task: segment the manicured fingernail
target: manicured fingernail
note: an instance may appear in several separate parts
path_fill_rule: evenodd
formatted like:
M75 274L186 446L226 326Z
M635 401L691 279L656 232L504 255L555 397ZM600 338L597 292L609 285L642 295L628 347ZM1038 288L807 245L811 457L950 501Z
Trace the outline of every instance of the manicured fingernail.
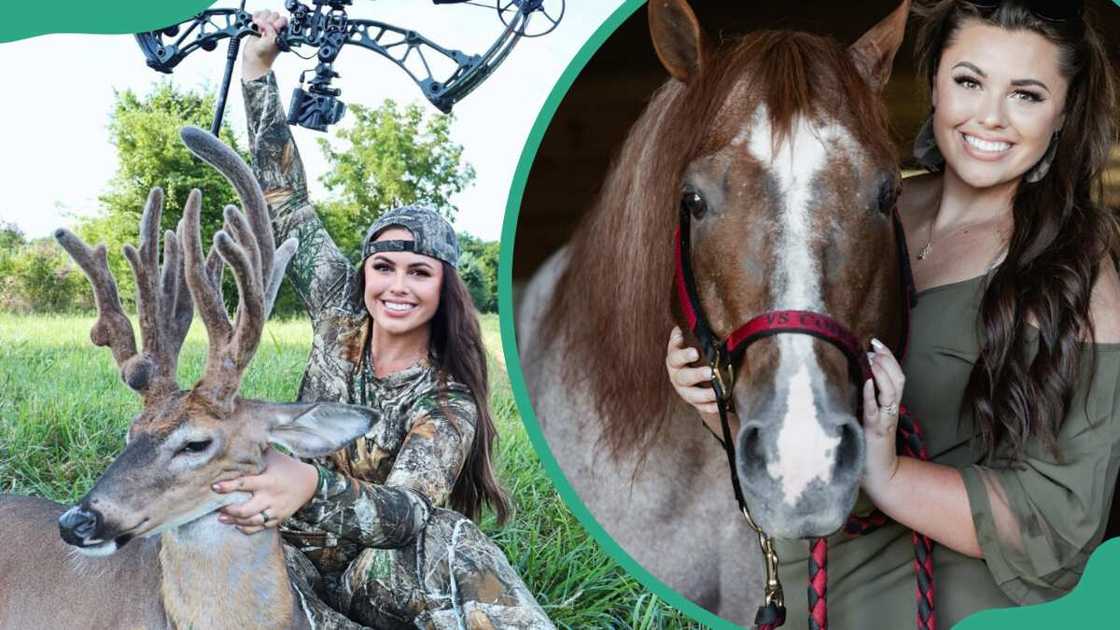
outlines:
M870 363L874 362L874 360L876 357L876 353L872 352L869 352L865 354L867 354L867 358L869 362Z
M876 338L872 338L871 341L872 346L878 351L881 351L886 349L885 345Z
M688 355L691 360L696 360L699 358L699 354L697 350L689 348Z
M218 483L214 483L211 487L214 492L221 492L222 488L220 484Z

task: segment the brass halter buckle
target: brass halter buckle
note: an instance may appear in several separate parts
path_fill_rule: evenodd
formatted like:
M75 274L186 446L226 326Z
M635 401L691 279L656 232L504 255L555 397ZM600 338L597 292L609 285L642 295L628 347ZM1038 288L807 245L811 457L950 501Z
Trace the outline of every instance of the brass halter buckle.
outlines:
M731 397L731 393L734 383L734 373L729 361L724 361L724 356L722 351L717 351L709 364L712 373L711 380L716 387L716 394L720 401L726 403Z
M765 605L771 604L784 608L784 598L783 589L778 574L778 568L779 558L774 548L773 538L766 534L756 525L745 506L743 506L742 513L748 525L756 532L765 562L766 576L766 582L764 591Z

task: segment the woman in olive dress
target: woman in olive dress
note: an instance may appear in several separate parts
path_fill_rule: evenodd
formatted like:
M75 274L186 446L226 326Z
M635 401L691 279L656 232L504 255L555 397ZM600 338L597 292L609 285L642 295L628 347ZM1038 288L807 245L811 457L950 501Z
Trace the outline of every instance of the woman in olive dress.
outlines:
M942 0L918 6L917 59L931 90L931 113L915 144L915 156L931 173L906 179L899 203L918 292L908 352L901 365L882 344L872 343L872 376L862 387L866 460L857 514L876 506L895 522L864 536L833 535L830 540L828 620L835 628L912 628L915 616L912 529L935 540L936 609L939 626L947 628L975 610L1047 601L1072 590L1104 534L1120 461L1120 284L1116 270L1117 222L1101 202L1101 177L1117 134L1116 79L1101 39L1082 3ZM672 331L665 363L678 394L719 427L708 367L695 367L699 354ZM787 594L806 579L807 542L783 541L778 544L791 628L806 623L806 599ZM896 454L895 436L900 401L922 423L931 462Z

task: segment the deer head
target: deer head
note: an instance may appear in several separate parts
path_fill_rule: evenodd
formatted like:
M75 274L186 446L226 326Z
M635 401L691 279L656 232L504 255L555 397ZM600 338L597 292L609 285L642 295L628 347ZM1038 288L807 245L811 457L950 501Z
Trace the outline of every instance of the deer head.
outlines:
M188 127L182 130L182 140L193 153L220 171L235 187L245 211L227 205L224 228L215 234L209 254L204 257L200 228L201 192L191 190L177 231L164 234L162 268L158 259L162 190L152 189L141 219L139 249L126 245L123 251L135 275L142 349L137 351L133 328L123 311L114 279L108 269L104 244L92 249L70 231L61 228L54 236L88 276L95 294L99 316L90 333L93 344L110 348L126 384L140 395L143 406L128 430L127 446L83 499L59 518L62 539L90 555L108 555L135 537L154 534L187 524L247 495L220 495L210 490L213 482L261 472L264 449L275 442L304 457L326 455L368 431L372 416L365 408L333 403L283 404L241 399L238 394L241 379L256 350L285 268L298 246L294 238L275 248L264 197L249 168L234 151L203 130ZM177 357L192 320L192 305L197 308L206 328L209 347L203 375L189 390L180 390L176 378ZM222 271L227 264L233 271L240 297L233 322L228 318L221 292Z

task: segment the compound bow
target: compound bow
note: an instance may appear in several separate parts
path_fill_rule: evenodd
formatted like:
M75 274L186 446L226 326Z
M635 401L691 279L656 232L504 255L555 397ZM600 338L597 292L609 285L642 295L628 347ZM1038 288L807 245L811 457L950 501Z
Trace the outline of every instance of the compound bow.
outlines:
M445 113L480 84L501 64L521 38L542 36L553 31L563 17L566 0L551 0L552 10L545 9L546 0L494 0L492 5L483 4L480 0L433 0L434 4L467 4L495 10L504 27L496 41L482 54L471 54L443 47L415 31L372 20L349 18L345 7L352 5L352 0L311 0L310 7L297 0L285 0L285 7L290 14L288 26L281 30L277 42L283 52L303 46L316 48L318 63L304 90L306 70L300 77L300 86L294 90L287 122L320 131L339 120L345 111L345 105L337 99L342 90L331 86L331 81L339 76L332 66L343 47L349 44L368 49L390 60L407 73L433 105ZM259 34L242 0L240 7L205 10L188 21L159 30L135 35L150 68L169 74L179 62L196 50L213 51L222 39L229 39L226 63L211 131L216 135L220 127L231 77L242 37ZM450 62L454 69L438 77L431 62L438 57Z

